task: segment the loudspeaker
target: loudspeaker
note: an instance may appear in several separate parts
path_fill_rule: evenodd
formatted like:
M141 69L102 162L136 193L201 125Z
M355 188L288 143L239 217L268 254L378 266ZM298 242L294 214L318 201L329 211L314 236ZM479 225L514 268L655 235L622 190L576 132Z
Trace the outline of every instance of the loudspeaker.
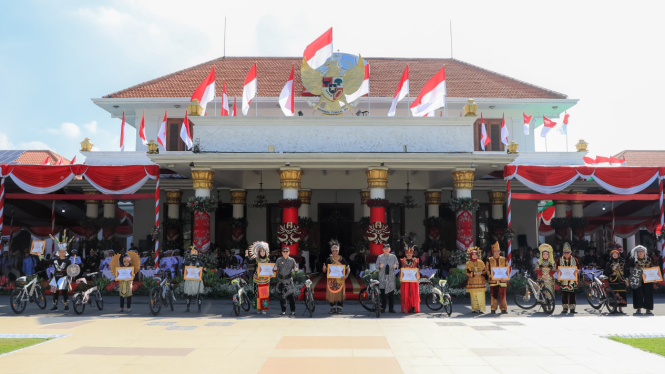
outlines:
M524 234L520 234L522 235L518 235L518 248L525 248L528 246L527 243L527 236Z

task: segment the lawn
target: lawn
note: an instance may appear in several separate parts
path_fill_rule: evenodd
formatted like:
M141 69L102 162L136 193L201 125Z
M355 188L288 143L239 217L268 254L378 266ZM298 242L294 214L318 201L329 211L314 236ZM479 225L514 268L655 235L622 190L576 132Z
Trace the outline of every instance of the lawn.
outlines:
M619 342L647 351L658 354L665 357L665 338L632 338L610 337L610 339Z
M0 341L0 354L4 354L13 351L24 348L47 341L50 339L28 338L2 338Z

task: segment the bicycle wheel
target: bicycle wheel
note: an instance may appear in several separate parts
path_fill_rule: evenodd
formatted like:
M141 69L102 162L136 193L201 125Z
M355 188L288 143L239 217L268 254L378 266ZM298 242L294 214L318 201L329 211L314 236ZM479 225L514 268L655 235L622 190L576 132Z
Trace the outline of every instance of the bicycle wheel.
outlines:
M426 304L431 310L436 311L440 310L443 306L440 299L439 295L433 292L431 292L425 297Z
M241 306L244 311L248 312L250 308L250 304L249 299L247 295L243 294L242 300L241 302Z
M158 316L161 310L161 300L159 287L153 287L150 292L149 305L150 313L155 316Z
M379 318L381 314L381 306L380 304L378 291L374 288L370 291L372 293L371 297L376 318Z
M99 311L102 311L104 307L104 301L102 297L101 292L98 290L96 290L94 296L96 305Z
M536 306L537 302L536 296L533 294L528 286L524 285L524 286L520 287L515 294L514 299L515 303L521 308L526 310L531 309Z
M43 310L46 308L47 304L44 293L40 286L36 286L35 289L35 300L38 307Z
M444 300L443 304L444 310L447 314L450 317L452 313L452 301L449 295L444 295Z
M549 289L545 288L541 290L543 301L542 307L544 312L549 315L553 313L555 306L555 302L554 297L552 293Z
M173 293L172 290L168 289L166 292L166 302L170 307L171 311L174 311L173 297Z
M25 290L22 288L18 289L14 289L10 296L10 305L15 314L21 314L25 309L27 305L27 302L24 297Z
M604 289L606 297L605 304L610 314L612 314L616 313L617 309L617 298L615 293L611 287L608 286Z
M313 295L311 291L305 291L307 292L306 299L306 305L308 312L309 310L310 318L311 318L316 307L314 300Z
M362 288L359 294L359 300L362 307L366 310L370 312L374 312L374 307L368 290L367 287L363 287L365 288Z
M603 305L600 298L601 292L602 292L596 284L594 283L592 286L588 287L585 293L588 301L591 307L597 310L601 308Z
M84 312L85 308L85 304L83 301L83 295L80 293L76 293L73 298L73 307L74 311L77 315L81 315Z
M237 299L233 301L233 311L236 316L239 316L240 312L240 306L237 300Z

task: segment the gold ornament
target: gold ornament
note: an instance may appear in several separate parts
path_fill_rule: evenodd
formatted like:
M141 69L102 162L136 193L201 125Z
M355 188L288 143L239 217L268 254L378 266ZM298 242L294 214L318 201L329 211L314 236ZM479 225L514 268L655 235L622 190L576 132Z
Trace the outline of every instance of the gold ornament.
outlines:
M506 192L502 191L491 191L489 192L488 193L491 206L492 205L502 205L505 203L506 199Z
M239 204L243 205L247 203L246 202L247 191L242 189L234 189L230 190L230 203L233 204Z
M472 190L473 188L475 176L475 172L470 170L465 170L461 171L456 171L452 172L452 175L454 183L454 188L457 190L464 189L468 190Z
M582 139L580 139L578 143L575 145L577 150L577 152L587 152L588 143L587 143Z
M388 180L388 168L373 168L366 171L366 175L369 189L375 188L379 188L386 189Z
M280 181L281 185L281 189L300 189L301 185L302 170L298 168L283 168L279 170Z
M167 200L167 204L180 204L181 202L182 195L182 191L176 190L169 190L171 191L166 191Z
M148 148L148 154L158 154L158 145L154 140L150 140L147 146Z
M351 94L357 91L360 87L364 79L365 73L365 63L359 54L357 65L342 74L340 70L339 61L333 58L328 59L324 65L328 68L325 75L309 66L306 59L303 58L301 69L301 77L303 85L311 94L320 96L319 101L314 107L314 111L319 110L323 115L330 116L342 115L345 111L350 109L350 105L346 100L345 94ZM325 102L325 109L321 107ZM340 106L341 101L345 106Z
M299 190L298 193L298 198L301 202L303 204L311 204L311 200L312 192L311 190Z
M463 108L465 117L477 117L477 112L478 104L475 103L473 99L468 99L467 103Z
M199 103L198 99L194 99L188 107L188 114L190 117L193 116L201 116L203 112L203 108L199 105Z
M553 200L553 204L556 205L567 205L568 203L568 201L566 200ZM568 194L568 192L563 191L562 192L558 192L555 194Z
M426 204L429 205L440 205L441 203L441 198L442 194L440 190L438 191L425 191Z
M209 190L213 188L214 171L210 170L192 170L191 172L193 183L193 189L205 189Z
M519 152L517 151L519 144L514 141L511 141L507 146L508 150L507 151L508 154L518 154Z
M83 142L79 143L81 144L81 148L80 151L83 152L87 152L91 151L94 145L94 144L90 142L90 139L86 137Z
M584 201L582 200L573 200L568 203L572 204L584 204ZM575 191L571 193L575 194L582 195L586 193L583 191Z
M100 193L97 191L85 191L84 194L87 195L97 195ZM85 200L85 204L98 204L99 200Z
M102 204L115 204L118 202L115 200L102 200Z
M365 205L367 204L367 200L370 199L370 191L368 190L361 190L360 193L360 197L361 205Z

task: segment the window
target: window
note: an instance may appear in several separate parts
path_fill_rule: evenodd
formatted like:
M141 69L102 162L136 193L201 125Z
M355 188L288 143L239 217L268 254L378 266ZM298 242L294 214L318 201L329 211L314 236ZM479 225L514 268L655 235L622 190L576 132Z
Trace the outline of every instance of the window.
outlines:
M167 140L167 151L187 151L184 141L180 138L180 132L184 119L185 118L167 118L167 132L166 136ZM190 134L194 140L194 125L190 120L189 124L190 128Z
M386 211L387 215L387 223L390 228L391 232L391 238L388 240L393 252L397 253L403 246L401 239L405 232L405 212L402 204L398 203L391 203L389 207Z
M266 206L267 224L267 236L268 242L271 248L275 249L282 247L277 238L277 233L280 226L282 222L282 210L278 203L271 203Z
M486 129L491 142L486 149L488 151L505 151L505 147L500 138L501 128L502 119L489 119L485 118ZM482 151L482 148L480 146L480 140L482 132L481 122L480 118L475 121L474 126L474 151Z
M219 203L218 208L215 212L215 241L214 245L221 250L232 249L239 249L243 250L247 248L228 248L231 240L231 228L229 223L233 216L233 206L229 203Z

